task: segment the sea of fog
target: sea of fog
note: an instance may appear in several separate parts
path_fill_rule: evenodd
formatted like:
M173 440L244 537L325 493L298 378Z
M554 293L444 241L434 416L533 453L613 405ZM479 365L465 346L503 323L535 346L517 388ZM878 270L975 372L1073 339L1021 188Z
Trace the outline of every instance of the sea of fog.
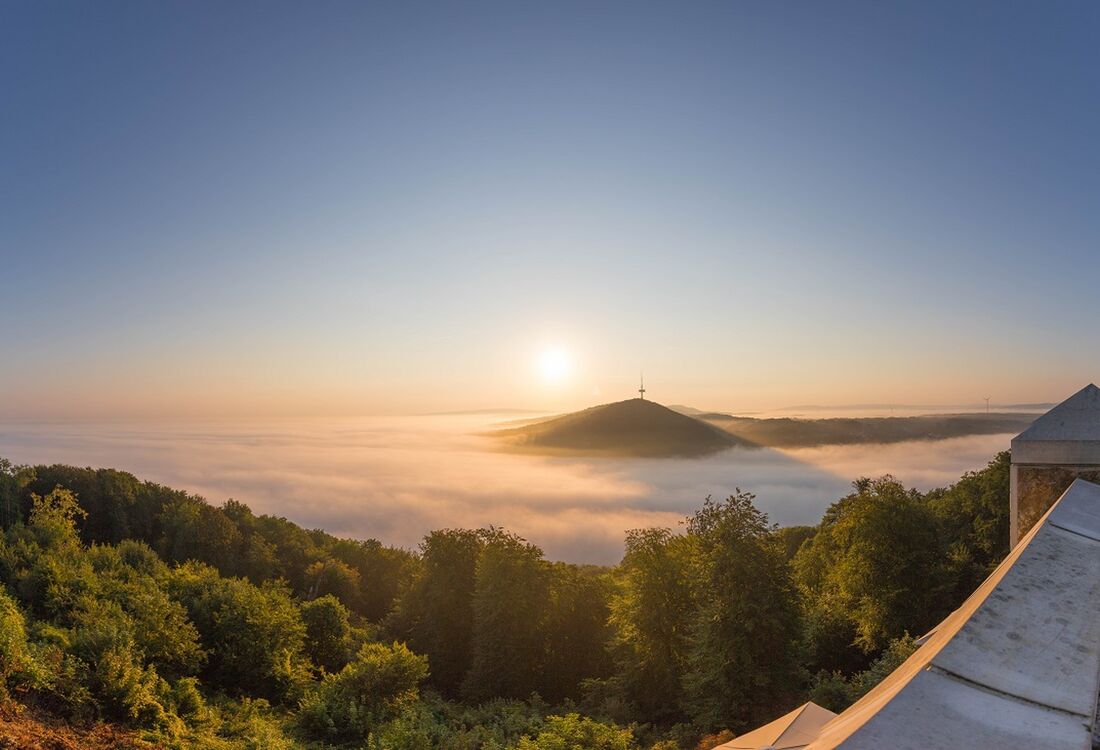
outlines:
M938 441L783 450L737 448L707 458L677 459L570 458L530 456L495 452L491 440L477 434L508 416L480 415L345 419L338 421L162 423L158 422L0 423L0 455L17 463L60 463L127 470L143 478L202 495L216 505L232 497L249 505L257 512L282 515L304 526L359 538L375 537L388 544L412 547L432 528L496 525L512 530L540 545L551 558L575 562L612 563L620 560L625 529L654 525L675 526L708 495L723 497L738 488L755 493L757 506L782 525L816 523L827 506L847 492L854 478L890 473L923 490L950 483L966 471L982 468L996 452L1007 448L1012 435L986 435Z

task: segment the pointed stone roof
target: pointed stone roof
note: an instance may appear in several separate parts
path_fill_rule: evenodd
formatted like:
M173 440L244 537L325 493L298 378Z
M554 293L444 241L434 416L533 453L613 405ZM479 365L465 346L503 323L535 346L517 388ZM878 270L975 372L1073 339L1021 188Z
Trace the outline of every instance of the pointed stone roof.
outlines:
M798 750L804 747L815 738L823 726L836 717L836 714L812 702L808 702L770 723L718 746L714 750L761 750L765 748L777 750Z
M1091 383L1040 417L1028 428L1015 438L1016 441L1035 441L1042 440L1065 441L1100 441L1100 388Z
M1059 464L1064 465L1080 464L1085 465L1100 464L1100 389L1093 383L1085 387L1040 417L1029 427L1011 441L1013 463Z
M1082 750L1090 746L1100 684L1100 549L1100 486L1078 478L976 592L930 634L925 643L903 664L860 700L826 725L805 750L957 750L961 748L997 748L1001 750Z

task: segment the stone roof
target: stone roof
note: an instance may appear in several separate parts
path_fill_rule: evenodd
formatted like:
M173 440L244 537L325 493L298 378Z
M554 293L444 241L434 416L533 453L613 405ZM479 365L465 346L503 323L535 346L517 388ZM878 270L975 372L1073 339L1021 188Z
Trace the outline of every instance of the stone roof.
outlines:
M826 725L806 750L955 750L959 748L997 748L1001 750L1081 750L1090 746L1100 685L1100 520L1100 485L1078 479L969 599L942 622L908 660L859 701Z
M718 746L713 750L800 750L815 738L823 726L836 717L836 714L812 702L808 702L770 723Z
M1100 464L1100 389L1092 383L1085 387L1040 417L1029 427L1013 439L1011 444L1013 463L1030 463L1071 465L1076 464L1089 465Z
M1016 437L1014 441L1035 441L1042 440L1065 441L1100 441L1100 389L1092 383L1085 387L1040 417L1029 427Z

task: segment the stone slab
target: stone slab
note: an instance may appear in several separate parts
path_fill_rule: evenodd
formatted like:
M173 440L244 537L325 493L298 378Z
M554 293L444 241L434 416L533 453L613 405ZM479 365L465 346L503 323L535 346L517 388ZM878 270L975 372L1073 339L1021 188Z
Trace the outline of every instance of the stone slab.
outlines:
M1091 745L1100 674L1100 486L1078 478L965 603L940 623L911 657L859 701L828 724L806 750L846 749L951 750L958 748L995 748L1009 750L1087 750Z

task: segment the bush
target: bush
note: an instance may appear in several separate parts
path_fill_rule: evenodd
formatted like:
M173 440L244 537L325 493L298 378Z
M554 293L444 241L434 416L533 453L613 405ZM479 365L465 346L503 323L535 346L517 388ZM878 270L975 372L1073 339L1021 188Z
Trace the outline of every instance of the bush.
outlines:
M232 693L290 701L297 697L310 677L302 654L305 629L297 606L284 586L272 583L258 587L242 579L222 578L212 567L193 562L182 565L173 572L169 585L176 598L183 604L199 632L203 647L209 650L210 657L203 675L213 684Z
M516 746L517 750L635 750L637 747L631 730L599 722L587 717L582 717L574 713L563 716L549 716L535 738L522 738Z
M7 697L10 688L25 688L41 686L47 682L47 672L36 658L28 642L24 616L13 599L4 592L0 590L0 697Z
M419 696L418 686L428 675L427 659L410 651L404 644L395 643L391 646L377 643L368 643L362 647L355 659L338 673L326 676L318 687L305 700L300 715L301 724L309 733L319 738L350 741L367 739L373 729L398 717L403 709L415 702Z
M100 656L91 672L93 690L101 700L108 715L136 726L161 729L174 729L179 720L162 704L162 697L170 694L170 688L157 674L153 667L144 667L132 651L113 647Z
M168 728L175 722L171 712L163 706L162 697L168 695L169 687L159 676L154 667L145 665L142 652L136 643L134 622L116 602L86 598L81 600L72 615L71 653L77 660L78 674L83 672L84 682L107 715L136 726L152 728Z
M222 711L225 718L218 735L231 741L232 750L292 750L296 745L284 734L281 722L275 717L268 702L262 699L251 700L246 698L238 702L223 706Z

